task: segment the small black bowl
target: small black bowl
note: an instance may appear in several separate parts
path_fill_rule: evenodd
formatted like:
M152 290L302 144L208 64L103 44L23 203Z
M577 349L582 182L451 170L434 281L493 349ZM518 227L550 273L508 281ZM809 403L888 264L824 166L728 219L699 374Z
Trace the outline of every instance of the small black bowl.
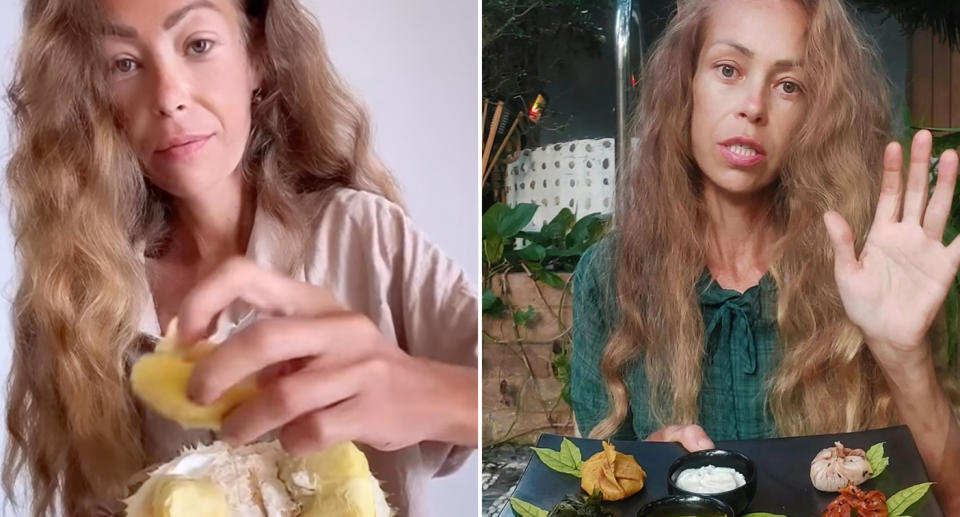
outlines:
M738 514L744 512L755 496L757 487L756 467L753 461L741 453L727 450L714 449L690 453L676 460L670 467L668 471L668 493L676 495L692 495L717 499L727 504ZM718 493L700 494L686 491L676 486L676 481L680 473L686 469L703 467L709 465L732 468L741 473L745 479L745 484L733 490Z
M637 517L685 517L689 516L708 517L737 517L733 509L727 504L715 498L692 495L673 495L652 502L646 505L638 512Z

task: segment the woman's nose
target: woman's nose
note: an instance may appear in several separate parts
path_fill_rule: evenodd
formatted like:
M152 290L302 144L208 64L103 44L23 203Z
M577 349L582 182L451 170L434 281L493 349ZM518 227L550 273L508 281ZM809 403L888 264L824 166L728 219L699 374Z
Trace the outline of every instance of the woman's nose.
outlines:
M178 75L175 70L169 69L159 68L156 73L155 98L155 109L158 114L163 117L172 117L175 113L186 110L189 101L188 90L184 82Z
M767 108L767 103L762 86L752 86L746 91L738 111L738 118L746 120L753 124L763 124L766 122Z

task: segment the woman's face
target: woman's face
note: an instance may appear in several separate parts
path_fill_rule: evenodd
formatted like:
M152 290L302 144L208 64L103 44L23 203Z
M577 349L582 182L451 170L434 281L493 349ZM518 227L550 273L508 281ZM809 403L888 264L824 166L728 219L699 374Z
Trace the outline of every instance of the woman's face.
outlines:
M715 5L708 21L693 82L693 105L691 121L691 133L694 156L706 184L732 194L750 194L769 186L777 177L786 152L804 109L804 84L799 61L803 53L807 16L798 4L790 0L726 0Z
M112 26L101 41L113 101L119 109L124 130L153 183L175 197L189 198L215 188L238 168L250 131L252 92L258 87L259 75L244 41L240 13L233 0L101 0Z

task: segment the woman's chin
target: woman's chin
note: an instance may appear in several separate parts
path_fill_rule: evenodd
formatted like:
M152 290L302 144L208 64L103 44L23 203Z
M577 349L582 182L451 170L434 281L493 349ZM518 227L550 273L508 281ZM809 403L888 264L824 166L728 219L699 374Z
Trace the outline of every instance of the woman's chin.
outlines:
M205 167L199 164L186 166L164 167L153 170L149 173L150 181L159 188L174 198L183 199L190 199L202 196L208 196L218 191L226 184L226 180L231 176L233 171L215 171L209 166Z
M712 189L729 196L739 197L754 196L768 191L776 179L776 175L765 171L729 168L710 173L704 172L704 180L705 190Z

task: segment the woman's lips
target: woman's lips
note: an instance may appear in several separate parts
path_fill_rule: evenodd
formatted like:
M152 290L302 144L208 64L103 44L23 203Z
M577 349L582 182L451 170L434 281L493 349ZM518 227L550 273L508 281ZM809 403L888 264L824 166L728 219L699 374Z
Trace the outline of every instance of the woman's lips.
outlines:
M758 152L751 156L735 153L728 145L722 144L718 144L719 151L730 164L736 167L747 167L755 165L766 159L766 156Z
M211 134L179 145L173 146L161 151L155 153L159 158L167 160L174 160L179 161L191 158L202 149L212 136Z

